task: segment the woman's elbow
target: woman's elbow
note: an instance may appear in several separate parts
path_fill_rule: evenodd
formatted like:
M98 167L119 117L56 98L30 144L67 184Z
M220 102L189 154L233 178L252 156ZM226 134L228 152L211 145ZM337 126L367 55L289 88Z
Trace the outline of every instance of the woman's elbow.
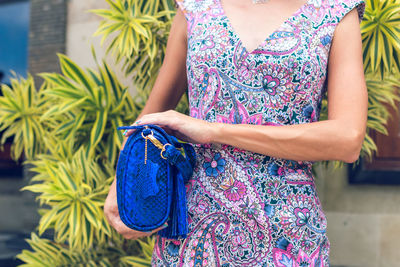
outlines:
M341 160L347 163L353 163L357 161L359 159L362 147L363 142L365 137L365 131L355 130L349 133L345 138L344 147L342 150L344 153L342 154L342 158Z
M359 158L361 149L357 151L352 152L354 153L349 153L347 156L342 159L345 163L352 163L356 162Z

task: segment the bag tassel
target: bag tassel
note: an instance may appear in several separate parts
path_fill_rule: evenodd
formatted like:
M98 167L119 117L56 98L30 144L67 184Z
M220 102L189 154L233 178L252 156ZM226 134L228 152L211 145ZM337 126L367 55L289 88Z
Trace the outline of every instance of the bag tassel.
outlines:
M159 232L160 236L173 239L184 238L186 237L188 232L187 221L186 193L186 189L184 183L184 178L178 168L180 167L174 166L173 171L174 171L173 188L171 202L171 207L169 220L167 220L169 226ZM167 158L170 159L168 155L170 153L167 153ZM180 153L177 149L175 153Z
M171 239L186 238L188 232L187 221L186 195L186 189L184 185L182 176L179 174L175 176L172 197L170 216L168 221L168 227L160 231L159 232L160 236Z

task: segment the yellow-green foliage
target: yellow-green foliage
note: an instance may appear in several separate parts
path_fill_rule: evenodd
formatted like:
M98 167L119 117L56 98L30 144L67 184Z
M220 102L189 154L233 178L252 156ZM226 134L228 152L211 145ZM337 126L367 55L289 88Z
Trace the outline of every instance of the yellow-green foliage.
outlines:
M94 35L102 35L102 44L107 39L111 39L106 51L114 56L116 63L123 62L123 70L127 76L131 77L136 89L136 93L134 97L135 102L141 108L140 103L145 103L157 76L165 55L166 46L172 19L175 14L175 2L172 0L161 0L157 1L153 0L106 0L110 7L109 9L102 9L92 10L90 11L104 18ZM188 113L188 109L187 94L185 93L177 106L177 110L183 113Z
M98 67L98 72L89 69L85 72L71 60L63 55L59 55L62 75L54 73L45 73L41 75L48 84L44 93L47 98L54 102L60 104L51 106L41 118L42 121L51 121L52 126L49 130L56 136L62 140L66 140L70 141L72 147L85 146L87 155L101 154L113 164L117 156L117 152L123 141L122 132L118 131L116 127L132 121L138 114L138 110L132 98L128 92L128 88L121 85L112 70L104 63ZM90 133L89 137L86 133Z
M23 150L26 158L30 159L36 154L44 151L44 147L42 138L46 133L43 128L43 125L38 122L46 107L46 102L42 94L42 89L36 91L33 78L29 75L27 79L11 79L11 88L5 85L2 85L2 92L4 96L0 98L0 131L7 130L3 133L0 145L4 144L7 138L13 136L14 140L12 148L12 156L15 160L20 157Z
M111 229L106 221L102 211L104 200L108 192L109 186L113 178L113 167L105 165L101 166L94 160L87 157L82 148L69 159L65 159L61 160L53 154L42 154L37 156L37 159L30 162L33 166L30 170L36 173L32 180L35 184L22 188L39 194L38 198L41 204L47 207L40 211L42 216L38 228L39 235L42 235L44 231L50 228L54 228L55 236L54 240L58 243L65 243L67 240L71 248L81 251L89 247L93 244L93 240L97 240L101 243L105 242L105 236L111 236Z
M117 62L122 62L125 74L131 77L137 93L133 98L119 81L106 63L98 64L97 69L82 69L66 56L59 55L62 74L50 73L41 74L45 81L42 87L36 91L32 77L12 79L11 87L2 86L4 96L0 97L0 130L5 130L0 145L9 137L14 137L12 155L16 160L22 153L30 163L35 174L31 184L23 189L37 193L42 208L39 212L42 216L38 229L39 234L55 232L51 239L38 237L34 232L28 241L33 251L24 250L18 257L29 266L149 266L154 240L149 238L137 241L125 240L110 227L104 218L103 204L114 174L115 165L123 137L116 127L129 124L137 117L146 100L163 60L170 26L175 9L173 0L106 0L110 9L91 11L105 18L96 33L111 41L106 51L113 54ZM361 26L364 52L364 63L369 94L368 129L386 134L385 124L389 113L383 103L394 105L398 81L393 78L399 75L399 32L399 0L367 0L366 14ZM364 157L370 157L377 147L369 135L366 135L361 154ZM178 107L179 111L187 113L187 100L184 96ZM323 99L321 119L327 119L327 100Z
M136 241L125 241L120 238L114 237L112 241L107 240L114 243L108 244L107 242L99 243L92 249L88 249L83 251L72 250L67 246L45 238L39 238L35 233L31 233L31 239L27 241L34 251L25 250L17 257L26 264L19 265L25 267L53 267L57 266L74 267L113 267L117 266L124 267L132 266L143 267L150 267L150 261L152 249L154 245L154 241L151 237ZM140 257L129 255L137 255L141 252Z
M400 0L387 0L383 1L377 0L366 0L366 7L364 17L364 19L361 24L361 29L363 44L364 67L366 72L371 72L379 75L382 79L387 73L394 74L398 74L400 70Z
M34 252L25 250L18 256L29 266L77 266L81 265L102 266L131 266L148 266L140 263L149 261L149 248L153 242L150 238L143 241L126 241L110 227L103 213L104 202L114 175L116 161L123 138L117 126L130 124L136 117L140 110L124 86L118 81L113 71L104 62L95 70L91 69L83 70L65 55L59 55L62 74L50 73L43 73L44 85L36 91L31 75L26 79L21 78L12 80L11 88L3 85L2 89L4 96L0 97L0 128L4 130L3 136L14 137L13 156L17 160L23 151L33 173L32 184L22 188L37 193L41 208L38 212L42 215L38 228L39 236L49 230L54 233L53 240L42 239L33 234L30 243Z
M106 0L111 9L91 10L96 14L104 18L95 35L102 35L102 42L108 38L112 39L107 51L112 52L118 62L122 60L124 64L124 70L127 75L133 74L133 80L140 94L146 98L157 76L156 74L161 66L164 56L168 36L172 18L175 13L174 0L161 0L157 1L151 0Z

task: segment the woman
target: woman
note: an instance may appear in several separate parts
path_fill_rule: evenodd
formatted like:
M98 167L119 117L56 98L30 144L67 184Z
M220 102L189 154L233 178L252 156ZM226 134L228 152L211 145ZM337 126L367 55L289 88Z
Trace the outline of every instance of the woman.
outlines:
M326 235L326 219L316 192L311 168L313 161L338 160L351 163L358 158L365 133L367 112L367 91L363 73L361 35L359 23L364 13L365 3L361 0L267 0L179 0L179 9L173 21L164 62L148 101L136 124L157 124L181 139L194 144L198 157L195 171L187 186L187 196L190 233L186 239L175 241L157 237L151 264L158 266L329 266L329 242ZM111 225L126 238L136 238L152 234L134 231L123 225L118 215L114 181L105 205L105 213ZM172 111L187 87L189 92L190 116ZM318 122L322 96L326 89L328 93L328 120Z

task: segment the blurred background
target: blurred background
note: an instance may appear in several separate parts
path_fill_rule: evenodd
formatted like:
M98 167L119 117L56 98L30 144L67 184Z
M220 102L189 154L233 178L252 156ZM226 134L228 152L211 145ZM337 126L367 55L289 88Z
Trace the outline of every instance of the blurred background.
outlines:
M331 266L400 266L400 121L398 100L399 92L400 8L400 1L375 1L374 9L368 0L363 25L364 58L370 96L369 125L369 138L365 141L362 157L357 164L340 164L336 162L315 165L315 170L318 192L328 219L328 234L331 244ZM0 0L0 82L11 88L26 88L33 84L29 79L28 72L34 76L35 91L40 91L42 85L56 95L61 76L35 76L40 73L61 73L76 84L77 91L84 82L66 74L69 70L78 72L76 65L83 69L90 83L96 84L95 76L102 81L99 86L107 89L107 81L112 81L110 86L115 89L114 82L121 84L116 98L122 101L124 87L133 95L141 97L125 100L130 104L123 109L136 111L125 121L132 121L143 105L154 78L135 78L143 72L156 73L162 59L171 16L161 17L162 26L144 25L145 30L155 38L150 41L139 34L137 47L134 40L126 47L113 46L113 42L125 29L119 28L98 30L106 23L115 20L116 12L132 18L132 14L122 12L133 8L128 1L115 1L118 7L113 9L111 1L99 0ZM26 149L12 155L12 144L16 142L28 144L22 136L17 139L16 130L2 139L3 149L0 153L0 266L15 266L24 262L29 263L33 266L56 266L57 249L61 250L70 248L81 258L98 266L102 264L113 266L116 261L114 255L118 255L121 266L133 264L136 259L130 255L125 243L110 229L92 221L101 217L101 206L108 188L114 162L99 161L99 157L95 158L94 162L104 177L100 200L93 197L95 208L87 210L95 215L85 215L85 202L81 208L77 207L82 217L70 219L67 214L69 226L58 228L57 221L65 220L52 213L58 200L41 198L45 205L41 207L35 197L45 192L44 188L34 187L21 191L24 186L30 185L36 174L28 169L36 167L42 175L38 180L45 184L46 180L43 162L31 162L27 165L21 165L24 160L33 159L37 152ZM117 133L106 131L103 126L100 137L82 137L72 145L57 146L57 142L50 138L42 145L57 147L58 151L51 151L52 159L46 159L49 166L54 166L55 174L59 165L54 159L75 159L80 143L88 152L89 156L95 144L111 144L113 150L105 152L115 156L122 136ZM45 126L31 126L39 132L53 132L63 140L70 140L69 133L50 126L60 121L61 115L69 116L74 122L78 113L65 108L67 115L55 111L40 122L50 118ZM68 241L71 236L89 245L102 244L112 240L117 252L102 251L90 254L77 244L61 245ZM172 15L175 8L172 1L148 1L155 11L170 10ZM138 247L132 250L144 259L149 259L145 249L151 249L151 240L142 243L132 242L128 244ZM72 223L91 223L86 237L73 236L69 231L83 230L79 228L69 229ZM99 118L83 108L87 113L82 121L89 126L81 131L98 127ZM137 51L144 43L157 41L159 45L142 55ZM372 54L374 38L379 39L379 54ZM64 229L66 235L60 234L53 245L50 241L59 230ZM71 155L59 156L65 147L71 148ZM10 128L0 121L1 136ZM0 118L4 118L4 105L0 101ZM113 10L114 13L94 12L88 10ZM31 251L21 255L18 259L14 257L24 249ZM98 71L96 75L90 75L87 67ZM23 77L12 81L14 77L10 70ZM391 28L385 31L378 27L379 23ZM184 112L186 103L184 98L179 109ZM105 156L98 151L93 150L93 155ZM154 61L154 66L146 66L147 61ZM109 136L115 137L115 144L108 140ZM134 63L144 58L145 64ZM102 37L106 38L104 45L100 44ZM112 70L113 74L107 75L107 69ZM37 235L31 236L31 232L38 233L41 239ZM389 5L391 12L384 12ZM132 33L139 30L132 26ZM38 111L41 117L46 111ZM44 97L38 94L37 101ZM70 105L76 101L71 97ZM57 82L49 82L53 77ZM108 64L103 65L101 58ZM25 239L32 240L30 245ZM35 263L37 257L42 260ZM37 248L31 249L33 243Z

